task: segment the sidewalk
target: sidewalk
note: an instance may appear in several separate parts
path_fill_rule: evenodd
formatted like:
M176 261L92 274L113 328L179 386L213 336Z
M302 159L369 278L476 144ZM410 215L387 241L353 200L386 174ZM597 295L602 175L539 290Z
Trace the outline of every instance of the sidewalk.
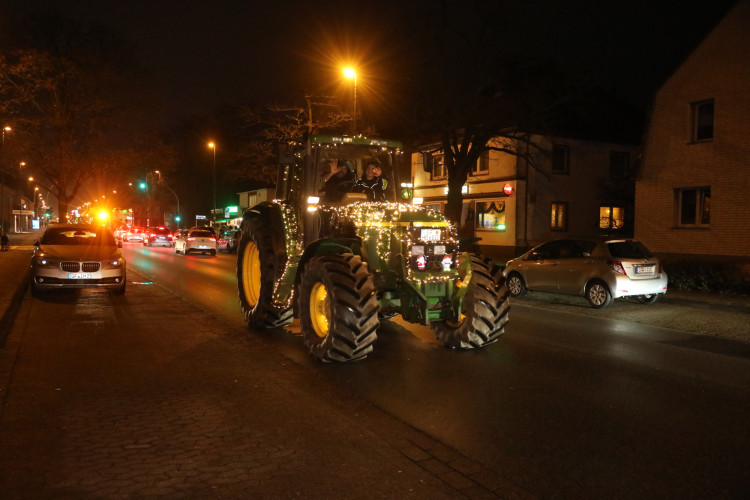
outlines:
M6 252L0 252L0 350L3 346L22 301L27 288L30 259L33 252L33 244L41 235L40 231L25 233L9 233L10 245L10 250Z

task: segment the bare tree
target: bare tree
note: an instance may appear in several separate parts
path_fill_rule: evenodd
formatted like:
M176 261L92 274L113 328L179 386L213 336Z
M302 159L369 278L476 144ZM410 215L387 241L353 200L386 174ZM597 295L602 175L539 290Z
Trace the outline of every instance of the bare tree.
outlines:
M416 127L420 130L422 143L435 144L443 151L448 178L448 195L446 214L450 220L460 223L463 196L461 191L473 166L485 151L496 149L526 159L533 168L544 153L530 139L530 133L546 130L557 106L562 102L557 91L558 76L551 67L538 67L505 44L513 41L503 40L503 24L509 20L503 18L503 2L469 2L457 10L444 1L432 8L435 17L422 24L431 28L417 37L419 53L429 54L417 74L414 100L418 109Z
M125 49L112 33L73 23L55 14L34 17L26 27L30 42L16 39L16 50L5 52L0 56L0 116L13 124L13 140L6 143L8 153L25 160L31 169L46 178L58 200L60 213L65 213L85 186L118 182L143 168L168 170L173 165L172 155L159 139L153 128L146 125L157 120L144 121L138 114L148 94L129 70Z

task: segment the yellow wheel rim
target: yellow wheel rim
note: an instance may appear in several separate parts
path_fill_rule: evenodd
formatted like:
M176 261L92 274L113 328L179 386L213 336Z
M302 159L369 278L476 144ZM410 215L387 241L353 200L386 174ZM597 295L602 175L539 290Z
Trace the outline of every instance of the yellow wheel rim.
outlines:
M317 336L324 339L329 333L330 305L326 286L317 281L314 285L310 293L310 315L313 328Z
M258 248L251 240L246 246L243 255L243 288L245 297L247 301L251 306L255 306L259 299L261 283L261 269Z

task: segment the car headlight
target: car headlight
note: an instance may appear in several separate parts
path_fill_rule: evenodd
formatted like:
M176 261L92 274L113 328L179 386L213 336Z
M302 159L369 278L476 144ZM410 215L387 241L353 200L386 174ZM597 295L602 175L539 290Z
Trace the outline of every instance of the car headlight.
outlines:
M58 264L58 260L52 259L43 255L42 255L35 257L35 263L37 266L46 267L54 267Z
M125 259L123 257L119 257L119 258L110 259L102 262L102 267L104 268L111 269L115 269L120 268L124 266Z

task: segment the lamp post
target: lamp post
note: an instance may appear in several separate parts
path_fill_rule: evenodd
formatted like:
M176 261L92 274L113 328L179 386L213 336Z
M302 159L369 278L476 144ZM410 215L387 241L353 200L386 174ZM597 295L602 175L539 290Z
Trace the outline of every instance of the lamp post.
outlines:
M160 187L164 187L170 191L172 192L172 193L175 197L177 206L177 210L176 213L177 217L176 222L178 222L177 226L179 227L180 209L180 205L178 196L174 190L165 184L163 185L160 171L156 170L155 172L158 176L158 184Z
M213 152L213 202L211 211L212 217L212 225L215 226L216 224L215 210L216 206L216 144L213 142L209 142L208 146Z
M5 231L5 207L4 186L5 178L4 173L2 170L5 153L4 143L6 131L10 131L12 130L10 126L4 126L2 130L2 151L0 151L1 156L0 157L0 172L2 172L2 176L0 178L0 234L3 234Z
M349 79L353 79L353 108L352 131L352 135L356 134L357 105L357 74L354 68L348 67L343 69L345 77Z

